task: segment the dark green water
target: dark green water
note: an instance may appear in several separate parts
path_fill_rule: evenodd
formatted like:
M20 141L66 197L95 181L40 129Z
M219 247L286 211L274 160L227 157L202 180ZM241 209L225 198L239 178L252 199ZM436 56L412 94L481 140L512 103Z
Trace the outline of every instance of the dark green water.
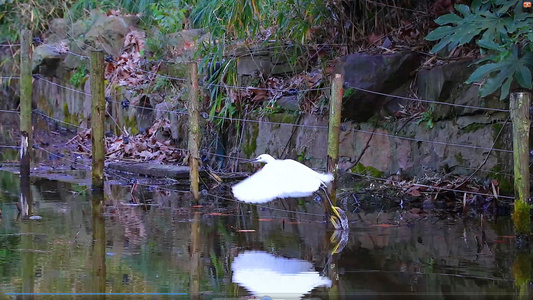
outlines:
M504 217L482 222L480 217L463 220L455 216L442 217L414 209L401 209L348 212L351 230L343 235L347 243L339 247L340 253L332 254L338 244L331 241L332 231L328 230L322 212L322 205L314 201L278 200L265 207L245 205L211 196L203 196L199 207L191 207L188 194L170 191L168 187L154 188L138 185L132 193L132 186L107 185L104 196L92 196L84 186L58 181L35 178L22 191L31 201L29 216L21 216L16 204L21 201L21 185L19 177L8 172L0 172L0 291L6 293L110 293L104 298L121 299L197 298L214 299L270 296L274 299L301 298L343 299L355 295L371 298L389 298L393 296L452 299L458 296L477 298L529 298L531 294L532 253L516 253L510 218ZM115 293L164 293L160 295L119 296ZM59 296L33 295L30 299L55 299ZM187 293L186 297L168 294ZM62 296L62 298L80 298L80 296Z

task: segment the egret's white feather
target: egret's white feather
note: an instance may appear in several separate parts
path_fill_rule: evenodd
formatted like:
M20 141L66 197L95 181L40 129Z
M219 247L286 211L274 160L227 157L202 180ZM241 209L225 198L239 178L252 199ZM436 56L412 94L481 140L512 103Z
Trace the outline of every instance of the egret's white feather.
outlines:
M322 184L327 184L333 180L333 175L329 174L321 174L300 163L290 159L284 160L276 160L269 155L263 154L258 157L257 161L267 162L262 169L246 179L232 187L233 194L236 198L247 203L265 203L277 198L300 197L304 197L309 196L319 189Z

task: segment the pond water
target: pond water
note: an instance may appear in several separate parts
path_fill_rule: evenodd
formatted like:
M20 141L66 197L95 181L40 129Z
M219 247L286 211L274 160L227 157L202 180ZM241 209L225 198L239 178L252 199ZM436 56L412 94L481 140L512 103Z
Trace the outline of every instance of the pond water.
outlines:
M4 297L33 293L32 299L54 299L58 296L45 293L84 294L91 298L97 293L143 299L201 298L210 299L262 298L267 295L273 299L343 299L349 296L366 296L370 298L400 296L408 298L415 296L448 299L458 296L501 299L531 296L532 256L530 252L516 252L510 217L506 216L488 218L480 216L465 218L451 214L442 214L405 205L387 208L363 209L351 203L347 212L350 222L350 230L342 233L332 231L327 225L322 204L312 199L277 200L263 206L241 204L230 199L225 188L203 194L199 204L192 205L189 193L174 191L174 182L147 183L140 179L133 185L116 178L108 181L103 195L93 194L82 184L32 177L30 181L21 182L18 175L3 170L0 174L0 290ZM29 203L19 213L21 197ZM81 172L80 179L88 175Z

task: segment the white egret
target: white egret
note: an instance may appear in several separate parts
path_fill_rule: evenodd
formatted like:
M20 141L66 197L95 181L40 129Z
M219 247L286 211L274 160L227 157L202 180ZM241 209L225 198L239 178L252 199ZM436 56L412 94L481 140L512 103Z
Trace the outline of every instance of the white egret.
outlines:
M334 179L333 175L328 173L327 174L319 173L304 165L296 161L290 159L278 160L267 154L261 154L252 162L262 162L267 163L262 169L246 179L232 187L233 195L239 200L248 203L265 203L277 198L304 197L311 195L322 187L324 187ZM330 203L332 210L338 218L332 216L331 220L336 229L347 229L348 224L346 216L340 208L332 205L331 201L327 198ZM328 197L326 191L325 196Z
M232 187L233 195L240 200L249 203L265 203L277 198L300 197L310 196L323 185L327 184L333 180L333 174L321 174L300 163L290 159L282 160L277 160L267 154L262 154L252 161L267 163L264 167L253 175Z
M329 278L321 276L314 268L310 262L297 259L291 259L280 257L276 257L266 252L260 251L246 251L236 256L231 266L233 273L232 280L240 285L257 297L269 296L272 298L295 299L299 299L310 292L313 289L320 286L331 287L332 282Z

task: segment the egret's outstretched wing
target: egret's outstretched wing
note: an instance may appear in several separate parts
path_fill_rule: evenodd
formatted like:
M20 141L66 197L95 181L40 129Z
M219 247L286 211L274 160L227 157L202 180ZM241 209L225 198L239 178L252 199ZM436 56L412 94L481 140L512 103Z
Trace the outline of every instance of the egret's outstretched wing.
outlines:
M232 187L232 191L236 199L249 203L266 203L278 197L280 193L276 168L271 164L267 164L260 170L248 178L237 184Z
M277 160L267 164L263 169L236 185L232 189L233 193L236 198L242 201L250 203L264 203L272 200L276 198L299 197L309 196L320 188L321 182L330 182L333 178L331 174L321 174L316 172L302 164L292 160Z
M325 184L327 184L334 180L333 175L328 173L326 174L319 173L313 170L305 165L293 160L288 159L281 161L276 161L283 164L285 169L291 170L294 174L299 176L297 177L304 180L308 179L315 178L319 180Z

